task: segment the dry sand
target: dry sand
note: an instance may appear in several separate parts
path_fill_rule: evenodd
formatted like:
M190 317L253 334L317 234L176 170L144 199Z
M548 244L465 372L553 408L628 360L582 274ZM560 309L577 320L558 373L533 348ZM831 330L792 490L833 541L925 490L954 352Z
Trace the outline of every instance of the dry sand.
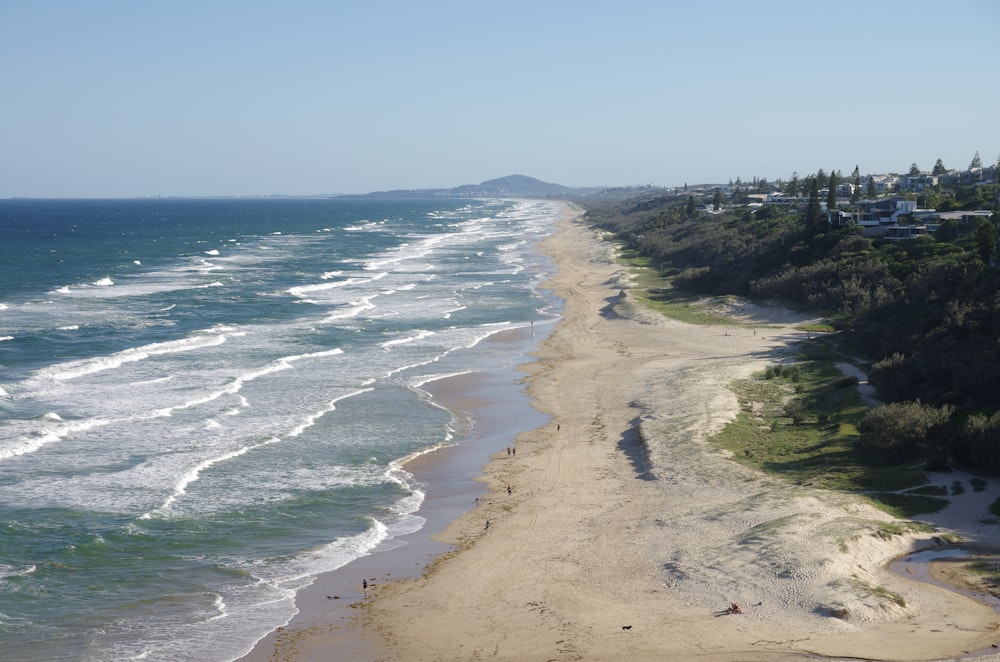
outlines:
M550 285L566 302L563 320L537 350L537 361L523 366L535 406L552 417L543 427L518 435L515 457L500 453L485 467L488 494L478 507L454 520L439 539L456 547L436 560L423 577L379 584L353 621L381 644L363 654L317 635L303 653L274 659L486 660L785 660L815 657L891 660L949 659L978 651L988 651L1000 638L998 613L980 601L926 582L911 581L887 569L892 558L935 544L930 534L883 535L891 517L852 496L789 484L736 465L705 440L738 413L737 401L727 384L787 358L806 333L794 327L804 320L777 309L728 302L728 312L743 323L730 326L691 326L660 317L632 303L626 271L613 260L612 246L579 223L573 212L541 247L558 265ZM982 543L996 543L998 525L984 523L985 509L998 491L974 492L966 481L966 491L932 521ZM967 477L951 474L934 480L947 485ZM742 615L724 613L731 601L742 605Z

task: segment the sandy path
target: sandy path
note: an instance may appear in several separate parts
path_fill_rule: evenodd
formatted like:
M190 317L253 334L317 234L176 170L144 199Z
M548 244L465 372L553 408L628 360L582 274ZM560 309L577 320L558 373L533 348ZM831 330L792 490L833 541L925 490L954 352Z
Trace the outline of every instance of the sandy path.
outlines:
M627 284L607 245L569 217L542 248L555 259L559 271L550 284L566 301L565 317L528 366L529 392L552 423L519 437L515 458L497 457L486 469L492 493L478 509L454 522L442 537L462 550L440 560L425 578L380 586L362 624L385 639L392 660L760 660L801 659L805 654L872 659L933 660L985 648L999 640L997 615L986 606L937 587L905 580L883 569L888 560L926 542L927 537L878 535L890 517L849 496L788 485L733 464L703 440L737 413L737 401L725 385L781 360L803 334L792 327L797 320L779 311L743 306L730 312L760 326L692 327L644 312L618 293ZM733 600L743 605L743 615L725 615L723 610Z

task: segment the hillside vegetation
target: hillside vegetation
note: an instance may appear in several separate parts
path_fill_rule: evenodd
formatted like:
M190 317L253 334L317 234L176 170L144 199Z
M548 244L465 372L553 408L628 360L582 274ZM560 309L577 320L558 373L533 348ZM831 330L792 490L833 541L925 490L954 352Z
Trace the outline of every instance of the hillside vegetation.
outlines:
M867 359L870 377L886 407L869 413L860 423L859 451L878 454L888 465L922 459L992 471L1000 470L1000 275L996 261L998 214L964 234L944 225L938 233L899 243L864 237L858 227L833 228L817 210L815 195L806 208L721 206L715 212L695 209L692 195L649 195L612 201L583 200L587 222L610 233L680 290L700 295L737 295L761 299L779 299L794 307L823 314L834 324L842 350ZM934 194L952 201L974 198L974 205L993 198L992 184L968 192L962 188Z

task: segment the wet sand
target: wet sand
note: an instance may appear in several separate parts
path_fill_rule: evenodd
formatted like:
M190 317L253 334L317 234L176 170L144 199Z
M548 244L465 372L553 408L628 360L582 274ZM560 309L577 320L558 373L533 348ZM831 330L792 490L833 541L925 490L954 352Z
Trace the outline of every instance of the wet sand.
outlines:
M318 577L314 584L301 592L295 601L299 612L288 625L262 639L240 662L258 662L294 660L378 660L385 654L381 639L362 628L357 620L387 582L421 576L433 560L457 547L434 539L451 522L485 504L490 492L482 481L484 465L494 456L499 462L508 457L505 450L513 444L517 432L542 425L549 418L532 408L522 383L524 375L517 367L550 329L540 324L538 328L499 333L484 341L492 350L511 354L516 364L498 371L469 373L431 382L421 386L437 403L456 413L461 443L415 457L404 467L425 490L427 495L418 514L428 520L422 530L393 540L337 570ZM362 580L369 581L368 598L364 596Z
M631 302L628 273L613 261L612 247L568 215L542 247L559 268L550 285L567 302L563 320L538 347L535 362L522 365L535 407L552 418L517 436L516 459L503 452L513 434L503 412L489 412L502 391L477 395L474 388L457 388L469 408L484 407L481 433L494 439L496 451L481 481L467 481L469 492L446 486L458 507L439 511L452 519L425 549L416 544L399 555L401 569L387 573L389 553L373 555L319 580L316 587L358 584L364 562L380 560L373 597L339 622L306 598L288 636L254 659L439 661L444 660L784 660L817 658L903 660L949 659L992 648L999 640L1000 619L990 606L931 583L911 581L887 569L891 559L936 544L933 533L893 533L897 521L857 497L789 484L735 464L705 440L736 415L739 405L727 384L789 358L806 333L798 328L806 320L780 309L727 300L715 303L739 324L695 327L658 317ZM997 494L993 485L974 502L958 499L932 522L982 543L996 542L996 526L984 525L981 505ZM444 470L448 452L426 456L413 472ZM483 454L460 461L452 468L476 476ZM426 533L441 529L429 494ZM450 546L424 570L423 565L438 543ZM725 613L732 601L742 605L742 615ZM371 646L362 652L354 643L368 640Z

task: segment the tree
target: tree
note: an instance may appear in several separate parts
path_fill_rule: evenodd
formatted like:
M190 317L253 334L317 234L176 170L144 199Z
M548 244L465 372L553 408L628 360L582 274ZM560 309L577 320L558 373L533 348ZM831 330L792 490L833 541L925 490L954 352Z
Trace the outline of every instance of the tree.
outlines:
M814 178L817 180L817 186L820 188L825 188L827 185L829 180L828 177L822 168L819 168Z
M988 264L996 246L998 234L996 229L990 221L986 220L981 220L975 235L975 238L979 255L983 262Z
M857 164L852 172L852 191L851 202L854 203L860 198L861 190L861 179L859 167Z
M921 172L917 164L915 162L910 165L909 174L911 176L919 176Z
M876 195L876 186L875 181L873 176L869 176L867 183L867 190L866 195L871 198L874 198Z
M891 403L868 412L857 426L859 434L858 445L862 450L871 452L888 464L911 460L920 446L930 441L935 429L946 424L954 409L949 406L935 407L922 404L919 400L899 403Z
M1000 412L996 412L989 416L982 414L974 414L969 417L952 447L956 454L962 461L971 463L979 467L989 467L995 470L1000 463L1000 446L995 442L1000 436Z
M829 178L827 200L827 209L832 210L836 208L836 191L839 181L837 170L832 170Z
M819 196L819 187L817 177L812 177L811 180L809 196L806 211L806 224L811 229L815 229L819 228L820 215Z
M801 185L798 176L798 172L793 172L791 180L790 180L786 189L786 192L789 197L796 197Z
M693 219L695 214L695 203L693 195L689 195L687 200L686 207L686 214L689 219Z
M940 157L936 162L932 170L932 174L936 176L939 175L945 174L947 171Z
M994 216L1000 215L1000 156L998 156L997 162L994 168L994 210L995 208Z
M958 238L958 228L955 222L951 220L947 220L940 224L938 228L934 233L935 238L939 241L944 242L951 242Z
M969 168L970 170L975 169L982 168L982 163L979 152L977 150L970 164Z
M721 210L723 203L723 195L720 188L716 188L713 201L713 206L716 211Z

